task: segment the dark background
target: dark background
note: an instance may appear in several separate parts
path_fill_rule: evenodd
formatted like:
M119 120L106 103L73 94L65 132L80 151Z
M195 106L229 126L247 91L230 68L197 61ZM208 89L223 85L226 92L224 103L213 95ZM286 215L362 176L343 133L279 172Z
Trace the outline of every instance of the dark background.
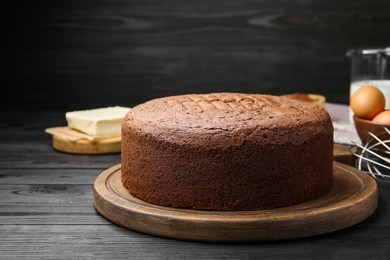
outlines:
M362 47L382 47L390 45L390 0L357 0L353 1L307 0L190 0L140 0L136 1L98 0L79 0L21 1L2 1L2 10L5 28L1 35L3 45L1 55L4 66L0 95L0 258L23 259L173 259L290 259L387 259L389 254L390 214L390 189L384 184L379 186L379 204L375 214L365 221L349 228L318 236L274 242L254 244L211 244L179 241L155 237L125 229L111 223L99 215L93 207L93 184L99 174L121 161L120 154L100 155L75 155L53 151L51 136L43 132L46 127L66 126L65 111L116 105L132 106L152 98L182 93L224 91L282 94L299 91L325 94L329 101L347 103L349 90L350 60L344 55L348 49ZM339 156L344 161L349 156Z
M307 92L324 94L330 102L347 103L349 94L350 60L344 55L350 48L381 47L390 46L390 0L329 1L325 0L228 0L224 1L202 0L141 0L137 1L97 0L56 0L52 1L14 1L11 8L3 9L8 15L7 42L11 45L4 51L7 58L0 108L5 109L80 109L116 105L132 106L156 97L186 93L200 93L222 91L231 91L272 94L276 95L297 92Z

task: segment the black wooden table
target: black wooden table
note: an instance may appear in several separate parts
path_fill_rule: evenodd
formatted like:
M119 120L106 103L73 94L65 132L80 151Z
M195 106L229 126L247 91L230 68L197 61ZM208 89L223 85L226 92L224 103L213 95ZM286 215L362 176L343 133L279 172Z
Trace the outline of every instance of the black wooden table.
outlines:
M92 258L115 259L119 258L142 259L238 259L271 258L290 258L294 259L309 258L345 258L349 259L370 258L382 259L389 256L390 250L390 185L379 184L379 205L375 214L365 221L349 228L318 236L283 241L252 244L212 244L182 241L151 236L135 232L116 226L99 215L95 210L93 204L93 182L102 171L113 165L120 163L120 154L95 156L73 155L57 152L52 149L50 136L44 133L44 128L65 125L64 111L28 111L11 110L0 112L0 259L25 259Z

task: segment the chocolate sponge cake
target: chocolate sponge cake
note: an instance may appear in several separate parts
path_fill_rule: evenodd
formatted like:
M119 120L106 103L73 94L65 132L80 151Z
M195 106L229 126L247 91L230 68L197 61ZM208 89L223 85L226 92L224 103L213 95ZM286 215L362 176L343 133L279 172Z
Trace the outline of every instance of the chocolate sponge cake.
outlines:
M333 126L326 110L316 105L283 97L253 94L227 93L201 94L195 94L168 97L152 100L134 107L126 116L122 123L122 182L132 195L151 203L165 206L205 210L256 210L287 206L318 197L330 190L332 185L333 151Z

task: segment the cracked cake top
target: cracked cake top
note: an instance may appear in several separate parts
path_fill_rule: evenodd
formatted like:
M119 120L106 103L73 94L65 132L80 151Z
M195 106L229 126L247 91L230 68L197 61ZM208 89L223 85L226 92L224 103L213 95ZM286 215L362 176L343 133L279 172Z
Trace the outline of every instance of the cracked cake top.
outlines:
M331 120L325 109L312 104L283 97L255 94L229 93L213 93L211 94L192 94L166 97L152 100L134 107L126 116L123 122L123 127L130 125L142 128L142 132L175 143L200 143L206 146L229 146L249 141L261 142L261 139L267 139L267 143L290 142L294 144L303 143L308 137L307 127L313 127L313 136L320 131L326 131L329 127L320 128L319 124L331 125ZM226 143L220 143L221 139L226 139ZM300 134L303 126L307 129ZM218 143L213 143L215 139L219 139ZM129 120L133 123L128 124ZM258 137L253 138L254 134ZM212 138L218 136L220 138Z

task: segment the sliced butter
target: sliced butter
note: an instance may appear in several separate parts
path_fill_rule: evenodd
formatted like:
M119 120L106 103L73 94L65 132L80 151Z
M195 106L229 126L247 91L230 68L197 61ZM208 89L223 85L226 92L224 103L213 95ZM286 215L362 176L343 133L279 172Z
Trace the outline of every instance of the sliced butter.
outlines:
M127 107L114 106L116 107L97 108L96 109L67 112L65 116L69 127L77 130L92 136L119 136L121 133L121 123L124 117L131 109Z

